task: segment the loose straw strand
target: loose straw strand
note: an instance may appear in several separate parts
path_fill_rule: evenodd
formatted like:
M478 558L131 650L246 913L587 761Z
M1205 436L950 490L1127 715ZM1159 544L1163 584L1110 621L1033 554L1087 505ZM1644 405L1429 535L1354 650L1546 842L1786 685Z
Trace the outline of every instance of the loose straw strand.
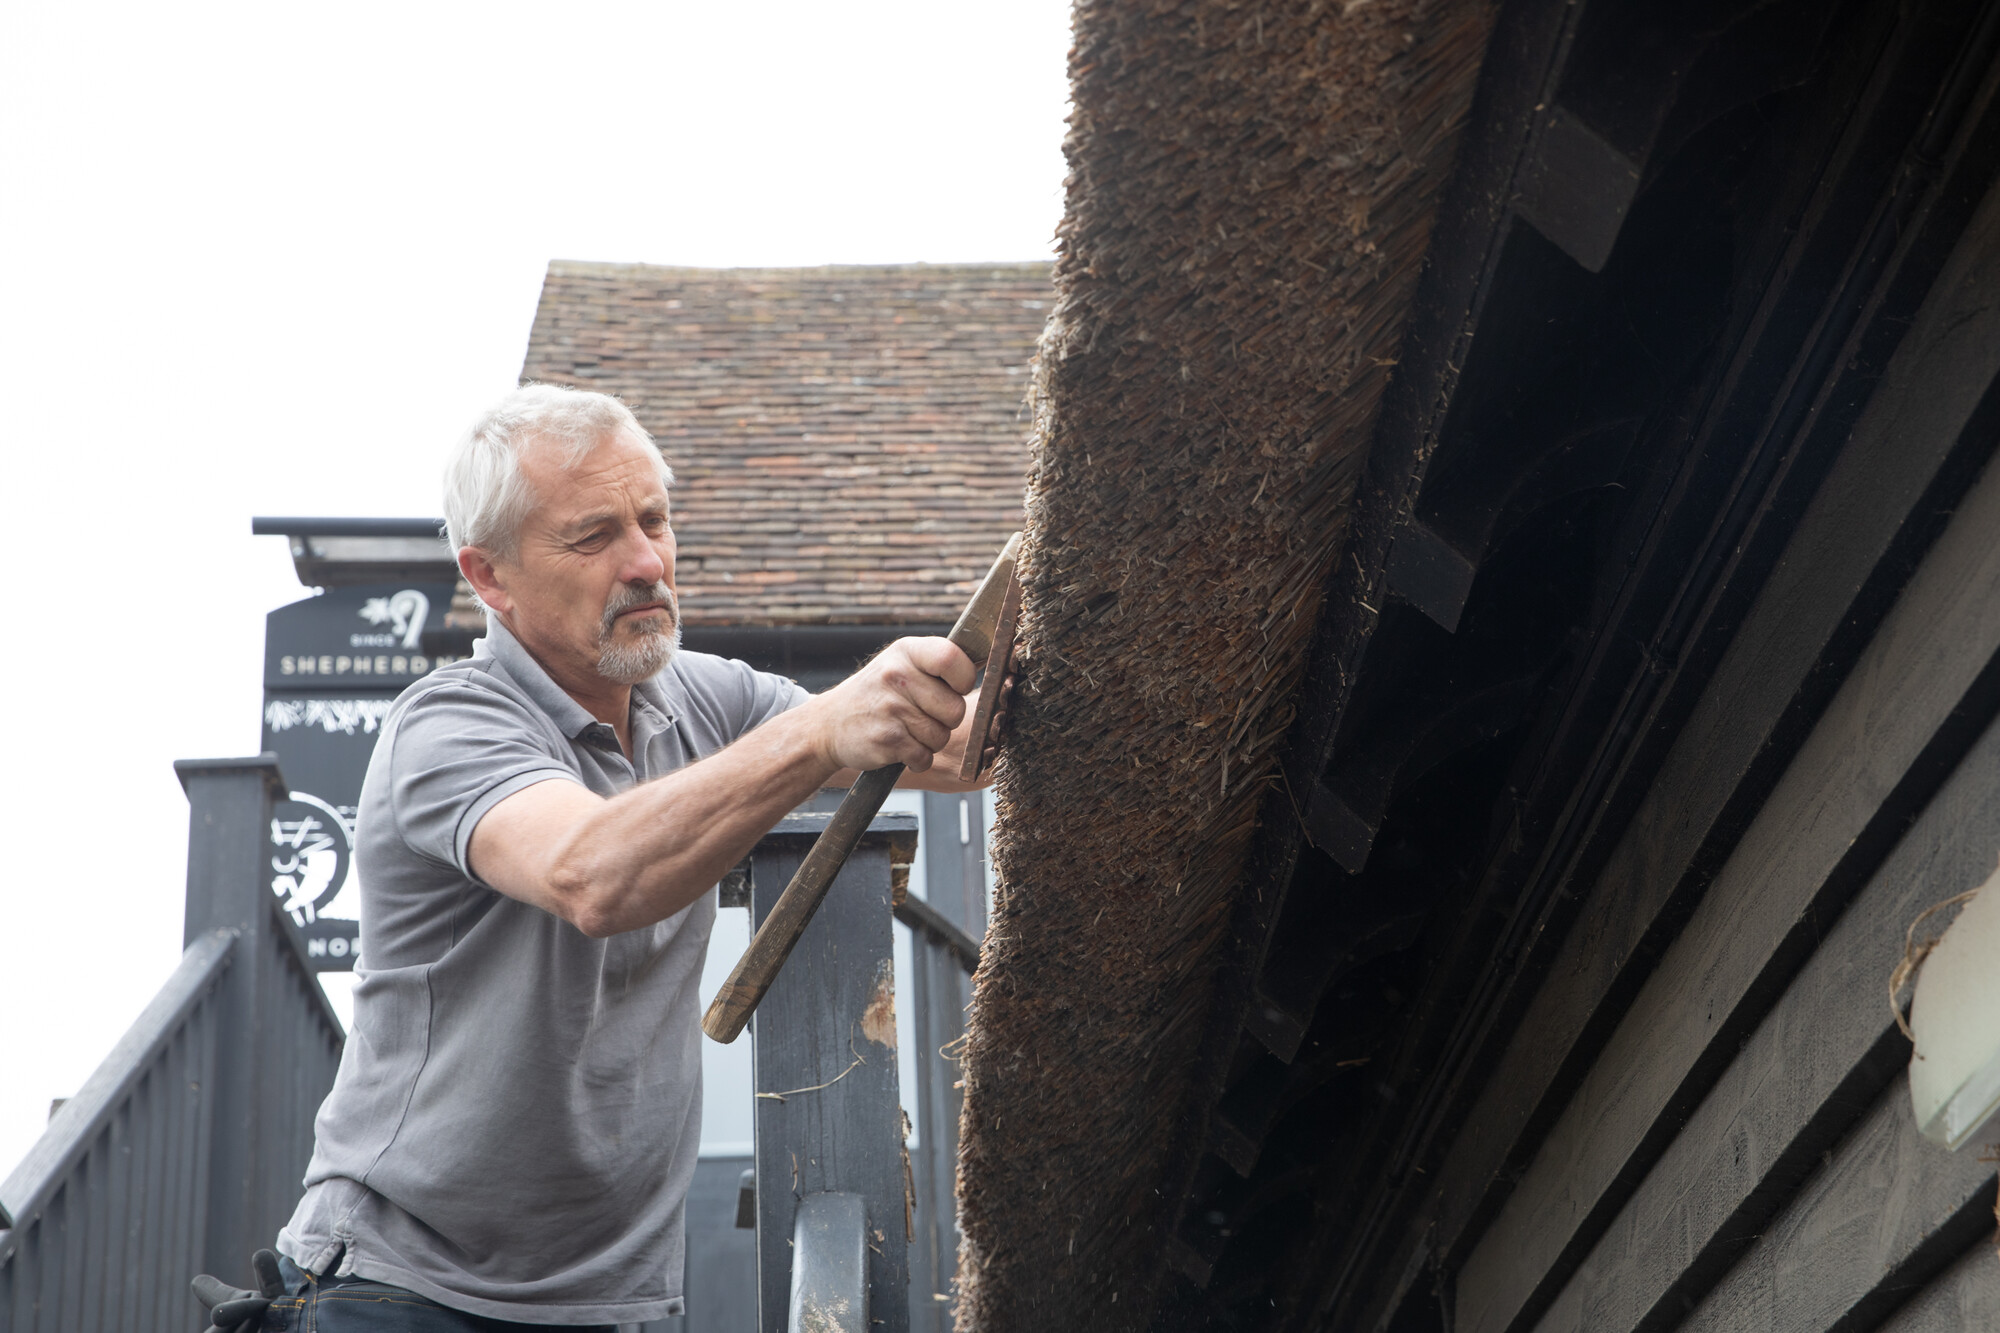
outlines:
M852 1026L850 1032L850 1051L854 1056L853 1061L835 1077L822 1084L779 1092L759 1092L754 1095L758 1099L769 1099L784 1102L789 1097L827 1089L837 1083L857 1067L867 1062L854 1048Z

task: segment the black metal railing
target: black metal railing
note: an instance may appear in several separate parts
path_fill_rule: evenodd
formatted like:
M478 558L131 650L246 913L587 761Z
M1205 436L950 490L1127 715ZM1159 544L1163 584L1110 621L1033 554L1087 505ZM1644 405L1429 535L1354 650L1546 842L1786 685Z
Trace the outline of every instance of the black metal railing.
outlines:
M341 1027L307 966L303 941L267 889L266 842L272 799L281 792L273 757L177 763L191 807L184 957L169 980L0 1188L0 1333L102 1333L193 1327L198 1318L187 1284L203 1270L247 1284L249 1253L270 1243L295 1204L312 1144L312 1119L332 1082L343 1040Z
M54 1114L46 1132L0 1188L0 1199L19 1224L0 1234L0 1326L18 1330L107 1328L164 1329L188 1323L187 1279L199 1261L201 1236L181 1220L199 1212L212 1138L212 1088L218 1030L215 985L229 964L235 936L217 930L189 947L174 974L90 1080Z

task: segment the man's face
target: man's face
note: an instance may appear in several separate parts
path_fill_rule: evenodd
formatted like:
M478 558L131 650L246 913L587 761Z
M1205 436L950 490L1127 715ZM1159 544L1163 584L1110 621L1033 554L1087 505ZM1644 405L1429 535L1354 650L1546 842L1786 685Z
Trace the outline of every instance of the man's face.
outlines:
M570 471L561 468L557 449L532 443L523 452L520 466L538 501L523 526L517 555L503 570L509 626L528 648L562 680L583 681L591 674L622 684L633 684L657 672L671 656L679 628L674 583L676 544L669 523L669 501L653 450L623 433L598 446Z

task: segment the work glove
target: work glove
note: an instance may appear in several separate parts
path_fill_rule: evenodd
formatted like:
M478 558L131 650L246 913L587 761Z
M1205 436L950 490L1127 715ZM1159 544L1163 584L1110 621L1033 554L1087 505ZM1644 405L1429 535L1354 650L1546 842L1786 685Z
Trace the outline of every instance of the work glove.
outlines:
M272 1301L286 1295L275 1252L261 1248L253 1257L252 1264L260 1290L254 1291L235 1288L208 1274L196 1275L191 1284L194 1296L209 1313L210 1325L203 1333L257 1333L262 1327L265 1313Z

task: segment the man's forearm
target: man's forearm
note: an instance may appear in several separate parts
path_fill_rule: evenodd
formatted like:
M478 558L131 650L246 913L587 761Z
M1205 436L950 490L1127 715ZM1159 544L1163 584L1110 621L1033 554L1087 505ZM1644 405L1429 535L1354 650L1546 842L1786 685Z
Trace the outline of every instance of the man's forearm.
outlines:
M548 781L517 791L486 813L473 830L468 853L472 873L500 892L552 912L595 937L632 929L670 917L697 899L775 823L843 769L880 767L896 761L924 769L939 757L955 766L962 749L952 749L967 713L962 695L975 673L962 651L943 640L900 639L854 677L769 721L709 758L607 800L573 783Z
M833 771L805 734L811 725L800 709L771 720L721 751L690 766L604 801L597 812L575 825L557 854L550 875L552 890L573 908L564 914L588 934L606 935L662 920L691 904L747 854L759 837L827 782Z

